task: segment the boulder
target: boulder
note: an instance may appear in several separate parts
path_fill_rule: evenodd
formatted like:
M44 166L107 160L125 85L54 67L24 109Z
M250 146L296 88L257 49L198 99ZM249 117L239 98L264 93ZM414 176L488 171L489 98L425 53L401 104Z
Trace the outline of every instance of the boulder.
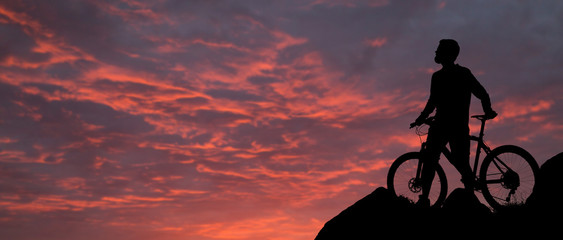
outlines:
M544 216L551 215L559 217L563 214L563 206L562 204L560 179L563 174L563 152L562 152L544 162L540 168L540 173L536 188L534 192L528 201L527 204L530 208Z

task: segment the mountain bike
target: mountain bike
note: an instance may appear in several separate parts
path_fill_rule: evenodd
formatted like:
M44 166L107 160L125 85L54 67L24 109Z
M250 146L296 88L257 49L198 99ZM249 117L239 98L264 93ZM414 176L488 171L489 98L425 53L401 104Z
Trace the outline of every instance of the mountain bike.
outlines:
M483 197L492 208L497 210L507 206L522 205L534 191L539 174L539 166L530 153L520 147L512 145L505 145L492 149L483 141L485 122L490 119L485 115L476 115L471 117L481 121L481 128L478 136L469 136L470 140L478 142L472 172L475 179L475 190L482 193ZM421 151L406 153L397 158L390 167L387 178L387 188L396 195L406 197L415 203L422 191L422 184L421 175L424 164L422 153L426 146L426 142L421 139L426 134L421 130L424 125L432 126L435 118L429 117L422 125L417 127L416 131L421 140ZM433 180L429 198L431 206L439 207L446 198L448 188L446 174L441 166L437 163L435 176ZM442 153L450 163L456 165L449 148L444 147ZM480 167L479 176L477 172L482 149L485 155Z

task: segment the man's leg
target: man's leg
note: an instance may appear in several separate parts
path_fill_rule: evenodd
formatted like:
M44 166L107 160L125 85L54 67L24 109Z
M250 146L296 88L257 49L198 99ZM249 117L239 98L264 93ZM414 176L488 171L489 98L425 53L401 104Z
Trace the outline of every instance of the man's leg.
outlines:
M439 160L441 152L444 147L446 143L446 139L443 132L440 128L430 127L426 143L426 147L422 154L423 167L422 172L422 194L419 198L423 201L428 199L432 184L435 174L435 170Z
M469 160L470 154L470 148L469 129L461 129L454 134L453 135L449 142L452 154L452 163L460 173L462 177L462 181L466 189L473 190L475 182L475 178L472 172Z

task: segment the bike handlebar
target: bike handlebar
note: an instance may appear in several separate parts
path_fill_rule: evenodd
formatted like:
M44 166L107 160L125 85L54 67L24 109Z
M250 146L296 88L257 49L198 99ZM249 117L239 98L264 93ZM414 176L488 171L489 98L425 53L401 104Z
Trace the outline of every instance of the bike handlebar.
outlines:
M418 122L414 122L410 124L410 128L412 129L414 127L419 126L423 124L431 125L432 123L435 119L435 118L436 117L432 116L430 117L429 117L423 121L419 123Z
M490 114L476 115L471 116L471 118L475 118L479 120L484 121L493 119L498 115L496 114L498 113L494 112ZM414 122L410 124L410 128L415 128L413 127L419 126L423 124L431 125L431 124L435 119L435 117L433 116L431 117L430 117L421 122Z
M475 115L471 116L471 118L475 118L482 121L485 120L485 121L488 120L494 119L497 115L496 111L495 113L494 111L493 113L481 115Z

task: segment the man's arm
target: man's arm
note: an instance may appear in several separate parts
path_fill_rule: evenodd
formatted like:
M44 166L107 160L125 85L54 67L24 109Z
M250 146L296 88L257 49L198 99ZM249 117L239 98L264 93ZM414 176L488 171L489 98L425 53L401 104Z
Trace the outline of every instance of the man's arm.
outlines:
M418 118L416 119L414 123L411 124L411 128L415 126L421 125L429 116L434 110L436 108L433 91L435 89L434 84L434 74L432 77L430 91L430 96L425 107Z
M430 96L425 107L418 118L420 118L423 120L425 120L434 110L436 106L435 105L432 96Z
M497 113L492 109L490 97L486 90L485 89L478 81L468 68L467 70L467 74L470 79L471 85L470 83L472 93L479 99L480 99L484 113L492 118L496 117Z

